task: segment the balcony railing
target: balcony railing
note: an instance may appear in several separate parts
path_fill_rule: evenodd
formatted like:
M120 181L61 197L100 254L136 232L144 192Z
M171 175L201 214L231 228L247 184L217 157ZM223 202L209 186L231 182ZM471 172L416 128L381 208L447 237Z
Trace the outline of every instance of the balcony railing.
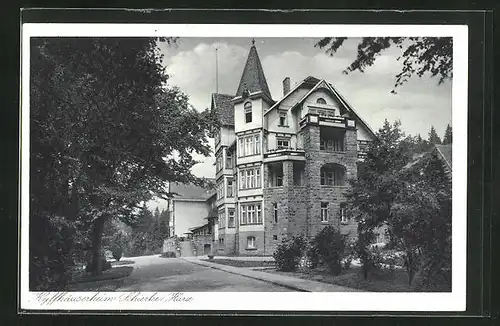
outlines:
M304 156L305 154L305 150L301 148L297 148L287 147L285 148L268 149L264 154L264 158L271 157L281 156L285 155L296 156Z

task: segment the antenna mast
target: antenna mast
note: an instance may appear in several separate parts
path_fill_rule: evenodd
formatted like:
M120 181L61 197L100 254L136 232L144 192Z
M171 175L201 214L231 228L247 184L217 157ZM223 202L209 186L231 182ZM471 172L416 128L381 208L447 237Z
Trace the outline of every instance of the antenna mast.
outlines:
M215 50L216 58L216 93L218 93L218 49L216 46Z

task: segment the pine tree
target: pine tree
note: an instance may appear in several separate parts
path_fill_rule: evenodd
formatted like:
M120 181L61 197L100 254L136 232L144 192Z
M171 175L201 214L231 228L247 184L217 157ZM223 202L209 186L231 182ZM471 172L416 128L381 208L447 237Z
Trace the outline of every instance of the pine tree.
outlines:
M453 143L452 142L452 128L450 124L448 124L444 135L443 142L444 145Z
M429 137L428 140L430 144L441 144L441 140L436 131L434 127L435 126L431 126L431 128L429 134L428 133Z

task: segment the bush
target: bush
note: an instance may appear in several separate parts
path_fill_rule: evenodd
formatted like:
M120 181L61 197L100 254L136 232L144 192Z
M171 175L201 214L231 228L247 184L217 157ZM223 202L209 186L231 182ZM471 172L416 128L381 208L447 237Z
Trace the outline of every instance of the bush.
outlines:
M172 251L167 251L169 252L163 252L160 256L164 258L176 258L176 253Z
M75 223L59 216L51 216L33 213L30 217L30 270L29 274L31 291L53 291L64 290L70 279L72 271L75 265L75 259L81 255L76 250L73 238L78 236Z
M112 255L115 260L118 261L121 259L123 253L123 249L119 246L116 246L112 248Z
M297 267L303 255L303 252L306 246L306 239L302 236L293 236L291 237L287 237L283 239L281 244L277 248L273 254L278 270L283 271L294 271Z
M329 225L324 228L315 236L311 250L317 254L326 265L330 271L337 275L341 273L342 269L342 260L345 255L346 243L345 236L340 233L335 227Z

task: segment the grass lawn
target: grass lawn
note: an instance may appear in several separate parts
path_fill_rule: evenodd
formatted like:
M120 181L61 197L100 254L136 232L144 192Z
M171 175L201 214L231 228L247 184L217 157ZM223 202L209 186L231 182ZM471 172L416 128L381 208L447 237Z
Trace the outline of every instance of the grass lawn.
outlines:
M204 261L226 265L237 267L249 268L256 267L275 267L275 263L274 262L266 261L244 261L238 260L222 259L218 259L216 258L211 260L207 259L202 259L202 261Z
M274 270L266 270L266 272L274 273L327 283L358 289L371 292L415 292L418 291L408 285L408 277L405 270L384 271L380 271L374 274L369 275L368 279L364 280L360 267L353 267L345 271L340 275L336 276L332 275L325 269L319 268L310 270L306 269L293 272L282 272ZM451 291L451 289L425 289L420 292L443 291Z
M73 280L68 286L68 291L114 291L123 284L124 279L130 275L133 269L133 266L122 266L120 267L115 267L108 270L102 272L102 274L98 276L94 276L86 274L82 275L76 276Z

